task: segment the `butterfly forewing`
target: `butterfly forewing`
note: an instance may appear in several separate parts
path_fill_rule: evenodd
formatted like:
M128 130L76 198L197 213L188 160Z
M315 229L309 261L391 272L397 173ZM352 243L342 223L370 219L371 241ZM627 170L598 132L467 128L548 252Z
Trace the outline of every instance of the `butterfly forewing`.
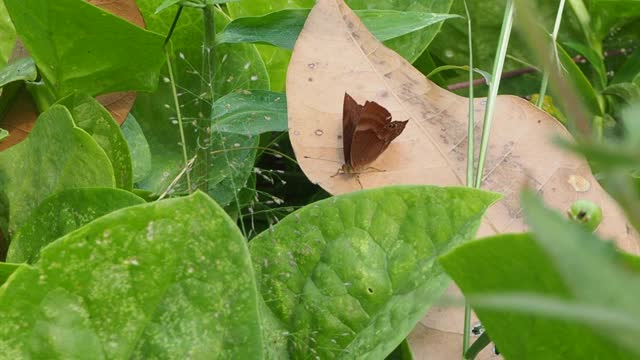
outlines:
M351 146L354 132L364 106L358 104L352 97L345 93L343 107L343 151L345 164L351 164Z

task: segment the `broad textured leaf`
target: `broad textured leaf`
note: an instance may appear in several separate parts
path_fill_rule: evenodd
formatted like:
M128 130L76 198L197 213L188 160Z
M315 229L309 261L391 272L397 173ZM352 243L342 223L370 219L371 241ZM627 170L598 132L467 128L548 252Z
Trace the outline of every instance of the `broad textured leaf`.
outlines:
M130 151L133 168L133 181L138 182L147 177L151 169L151 154L148 142L140 126L133 115L129 114L121 127L122 132L124 137L127 142Z
M0 68L0 88L12 82L19 81L32 81L36 79L37 75L37 70L34 63L32 58L22 58L24 59L19 59L12 63L4 67Z
M0 153L0 189L9 199L9 231L13 232L29 217L34 209L46 198L54 193L68 188L91 187L113 187L115 182L111 163L104 152L88 133L74 125L71 115L67 109L56 104L39 117L35 126L25 141Z
M460 247L440 259L442 263L467 297L497 296L504 295L507 302L510 296L521 294L525 299L528 293L534 304L536 297L546 297L577 306L600 306L613 312L624 313L636 323L640 320L640 314L632 305L640 295L640 282L625 270L612 246L602 241L578 225L570 224L558 214L554 214L529 200L527 206L528 218L534 230L534 237L527 234L498 236L473 242ZM500 350L508 358L531 359L606 358L635 358L632 352L638 351L638 347L625 347L625 342L634 336L625 329L597 321L595 313L582 315L583 319L574 319L544 314L534 307L528 312L525 306L517 311L512 307L487 307L479 304L473 308ZM519 332L512 329L526 329L526 336ZM625 298L627 306L621 305ZM594 320L589 320L590 315L594 315Z
M60 98L70 94L74 91L95 95L111 92L129 90L151 91L156 88L159 69L164 61L162 54L163 37L144 30L126 21L81 0L4 0L6 6L22 41L39 66L40 72L51 93Z
M75 124L91 135L96 142L106 153L113 167L117 187L127 190L131 190L133 186L133 178L132 160L127 143L118 124L107 110L95 99L86 95L80 95L76 93L60 100L58 103L67 107L73 116Z
M8 13L4 4L4 0L0 1L0 34L4 34L0 39L0 68L6 65L10 58L15 43L16 37L15 29L12 23Z
M308 15L310 10L306 9L286 9L258 17L246 17L233 20L215 40L220 43L238 43L242 42L261 43L292 49ZM458 17L457 15L394 11L395 10L361 10L355 12L371 32L381 41L393 39L425 28L451 18Z
M25 262L34 263L38 258L41 249L58 238L90 222L99 217L121 208L146 203L143 199L129 192L117 189L105 188L84 188L80 189L70 189L59 192L46 199L34 210L32 214L18 230L11 242L7 256L7 261L17 263Z
M203 82L203 51L202 10L186 8L172 38L174 73L184 120L186 140L189 158L195 156L197 144L209 149L208 157L200 156L197 161L208 164L208 171L205 175L192 171L193 183L207 189L212 196L224 206L234 199L237 189L243 187L253 167L254 159L258 138L214 132L209 133L211 108L213 101L237 89L267 89L269 81L266 70L254 46L246 44L227 44L216 47L215 67L218 75L214 82L214 95ZM152 166L148 177L138 184L144 188L159 193L163 192L185 166L181 148L174 103L170 84L163 80L154 94L139 94L133 112L149 143L152 156ZM150 0L137 1L150 29L163 33L167 32L173 20L172 12L153 13L157 4ZM222 12L215 11L217 31L221 31L229 21ZM184 178L173 190L182 192L187 187ZM167 71L163 69L163 74L168 78Z
M446 188L415 186L379 189L338 196L312 204L286 217L271 229L259 235L250 242L250 249L260 290L273 322L284 330L284 335L266 334L266 338L274 338L272 347L285 341L293 358L315 357L380 358L387 355L399 344L447 286L448 280L437 264L436 257L466 240L473 238L485 209L499 197L495 194L464 188Z
M32 267L19 268L0 290L0 348L5 356L12 358L56 358L129 359L162 358L177 359L190 358L203 359L219 353L229 358L245 359L261 357L261 336L258 318L257 293L246 243L236 226L213 201L201 192L191 196L122 209L100 218L65 236L43 250L39 261Z
M287 130L287 117L286 96L285 94L259 90L244 92L233 92L219 99L214 102L212 112L212 127L217 131L237 134L250 135L258 135L270 131L278 132Z

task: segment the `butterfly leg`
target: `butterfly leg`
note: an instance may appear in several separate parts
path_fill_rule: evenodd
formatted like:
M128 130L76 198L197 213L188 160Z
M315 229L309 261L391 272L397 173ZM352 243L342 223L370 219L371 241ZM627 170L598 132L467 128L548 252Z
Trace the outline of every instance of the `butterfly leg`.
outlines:
M333 178L341 174L344 174L345 173L343 169L341 168L339 168L335 174L329 177Z
M359 174L355 174L355 178L358 183L360 187L360 190L363 190L364 189L362 184L360 178Z

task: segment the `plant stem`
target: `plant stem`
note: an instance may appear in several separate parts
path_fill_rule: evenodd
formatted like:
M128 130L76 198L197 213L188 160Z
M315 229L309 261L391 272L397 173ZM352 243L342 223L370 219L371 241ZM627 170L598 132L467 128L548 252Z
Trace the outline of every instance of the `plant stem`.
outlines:
M557 53L556 43L565 4L565 0L560 0L560 2L556 16L554 27L552 34L551 41L551 47L553 50L552 54L555 54L556 64L559 64ZM545 69L545 72L544 72L538 99L536 106L540 109L542 107L548 84L550 74L549 69Z
M474 113L474 91L473 86L469 86L468 115L468 136L467 168L466 186L473 187L474 169L474 157L475 153L474 142L474 128L475 124ZM468 32L469 62L469 83L473 84L473 55L472 32L471 16L466 1L463 1L467 18ZM463 357L469 346L470 332L471 310L469 303L465 301L465 309L463 333Z
M476 189L481 187L484 169L484 165L489 139L496 99L500 82L500 76L503 68L510 35L513 24L514 10L514 0L507 0L499 41L496 53L496 57L492 72L492 77L484 115L482 138L478 163L478 167L475 185Z
M467 163L467 173L466 182L467 186L471 187L473 186L474 168L474 127L475 123L474 118L474 96L473 87L469 87L468 117L468 140ZM471 17L465 0L464 5L467 18L468 28L468 44L470 56L469 57L469 82L473 83L473 54Z
M173 72L173 67L171 62L171 58L169 54L168 47L165 45L164 50L165 56L167 63L174 102L178 124L179 126L183 156L184 160L185 168L187 168L186 175L188 190L190 194L192 191L189 167L189 162L187 154L185 137L180 106L177 94Z

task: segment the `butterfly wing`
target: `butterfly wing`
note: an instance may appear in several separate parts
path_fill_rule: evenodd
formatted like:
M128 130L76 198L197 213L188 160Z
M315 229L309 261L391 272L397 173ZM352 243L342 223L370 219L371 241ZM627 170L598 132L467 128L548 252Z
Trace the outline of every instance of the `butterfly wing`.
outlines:
M359 120L355 128L351 145L350 150L351 165L353 169L359 169L369 164L378 158L381 153L384 152L394 138L395 139L404 129L407 121L392 121L392 116L385 108L374 102L367 101L363 107Z
M344 161L346 165L351 165L351 151L353 135L364 106L358 104L351 96L345 93L343 107L343 145Z

